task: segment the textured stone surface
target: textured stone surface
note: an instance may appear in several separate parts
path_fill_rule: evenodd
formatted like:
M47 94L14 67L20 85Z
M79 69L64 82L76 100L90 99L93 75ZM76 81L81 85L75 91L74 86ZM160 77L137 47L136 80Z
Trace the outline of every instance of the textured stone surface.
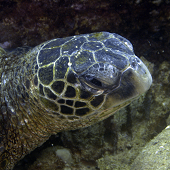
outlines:
M131 170L139 170L137 169L144 170L166 170L170 169L170 139L170 126L167 126L162 132L148 143L143 149L138 156L134 161L131 167Z

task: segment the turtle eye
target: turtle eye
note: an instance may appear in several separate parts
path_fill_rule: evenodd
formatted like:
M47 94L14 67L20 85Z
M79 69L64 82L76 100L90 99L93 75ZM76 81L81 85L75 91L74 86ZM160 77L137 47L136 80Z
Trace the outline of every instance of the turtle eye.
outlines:
M94 78L91 80L90 81L91 83L97 86L102 87L102 83L98 80Z
M104 90L103 85L101 81L92 76L88 75L84 76L79 77L80 82L81 82L83 88L92 93L96 96L97 96L104 93L105 89Z
M92 85L94 85L98 87L102 87L102 82L99 80L93 77L91 77L87 76L86 79L86 81L90 83Z

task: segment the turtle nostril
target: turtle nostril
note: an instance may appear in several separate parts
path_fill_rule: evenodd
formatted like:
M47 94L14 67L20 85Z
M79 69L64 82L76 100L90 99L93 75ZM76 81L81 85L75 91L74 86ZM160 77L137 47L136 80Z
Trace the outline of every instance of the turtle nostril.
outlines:
M133 57L131 59L130 57L130 61L129 59L131 67L136 70L137 70L140 64L140 60L136 59L138 58Z
M134 60L131 64L131 65L136 71L138 69L138 65Z

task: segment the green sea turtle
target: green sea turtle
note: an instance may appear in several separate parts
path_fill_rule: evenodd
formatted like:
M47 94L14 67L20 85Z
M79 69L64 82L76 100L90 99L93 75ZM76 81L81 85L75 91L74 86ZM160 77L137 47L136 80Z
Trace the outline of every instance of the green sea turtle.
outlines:
M131 43L126 39L114 33L102 32L94 33L54 39L43 43L33 48L18 48L12 52L7 52L1 48L0 51L0 65L1 89L0 96L1 96L0 109L0 170L7 170L12 169L16 162L22 158L44 142L53 134L66 130L72 130L91 125L108 117L121 108L127 105L133 100L143 93L148 90L152 82L152 78L148 70L141 60L135 56Z

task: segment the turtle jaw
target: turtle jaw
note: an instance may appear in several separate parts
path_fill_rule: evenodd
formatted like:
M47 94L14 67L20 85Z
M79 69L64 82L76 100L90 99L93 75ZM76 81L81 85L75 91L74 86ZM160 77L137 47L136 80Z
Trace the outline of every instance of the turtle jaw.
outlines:
M138 68L137 66L135 70L132 66L127 67L126 70L123 71L121 78L120 85L116 88L111 91L107 94L105 102L102 110L105 110L105 118L106 117L108 117L111 113L112 111L112 114L121 108L127 105L132 101L137 98L142 94L146 92L150 87L152 82L152 78L150 73L146 66L144 65L142 61L141 60L138 64ZM103 112L100 114L103 115ZM109 111L106 112L106 110L107 110ZM108 112L108 115L106 115L107 114Z
M134 73L133 71L136 87L137 87L136 90L139 95L145 93L150 87L152 83L152 77L148 69L142 61L140 59L140 63L138 63L138 65L137 69L134 69Z

